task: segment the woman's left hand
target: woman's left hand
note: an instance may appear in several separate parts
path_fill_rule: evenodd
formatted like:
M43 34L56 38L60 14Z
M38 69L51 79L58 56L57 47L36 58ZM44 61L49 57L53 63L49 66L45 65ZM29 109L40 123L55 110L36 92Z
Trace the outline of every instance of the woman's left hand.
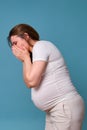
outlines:
M12 47L12 52L14 56L18 59L23 62L25 59L26 58L28 57L29 59L29 51L23 46L17 47L19 46L15 45Z

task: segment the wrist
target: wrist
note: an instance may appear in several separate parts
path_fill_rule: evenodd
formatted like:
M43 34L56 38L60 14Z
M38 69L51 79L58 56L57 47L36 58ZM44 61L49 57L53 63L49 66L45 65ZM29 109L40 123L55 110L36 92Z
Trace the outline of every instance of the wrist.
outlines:
M31 62L30 53L28 56L27 54L24 58L24 61L22 62Z

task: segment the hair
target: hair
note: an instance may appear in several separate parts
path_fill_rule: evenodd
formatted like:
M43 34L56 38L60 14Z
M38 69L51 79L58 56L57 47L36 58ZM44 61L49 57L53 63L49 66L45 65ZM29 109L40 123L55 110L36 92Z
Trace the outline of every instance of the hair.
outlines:
M15 26L10 30L9 35L7 39L8 39L8 42L12 42L10 40L11 36L16 35L21 36L19 37L25 38L23 37L25 32L26 33L31 37L31 39L35 40L39 40L39 34L38 33L34 28L27 24L19 24Z
M12 47L11 40L11 36L17 35L18 36L25 39L24 34L27 33L31 39L35 40L39 40L39 35L37 31L31 26L27 24L19 24L15 26L10 30L8 37L7 36L8 44L11 48ZM32 61L32 52L30 52L30 53L31 63Z

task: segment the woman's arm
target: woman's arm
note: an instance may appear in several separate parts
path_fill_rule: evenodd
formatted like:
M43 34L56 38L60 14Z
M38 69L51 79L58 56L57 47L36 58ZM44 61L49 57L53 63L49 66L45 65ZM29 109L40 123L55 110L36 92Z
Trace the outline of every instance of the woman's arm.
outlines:
M31 63L31 60L29 56L24 60L23 65L23 75L25 83L26 84L28 88L37 87L39 84L41 80L42 75L45 70L47 63L48 62L42 61L36 61L33 63Z
M23 75L24 81L26 85L28 88L37 87L39 84L41 80L42 75L45 70L47 63L48 62L42 61L36 61L33 63L31 63L31 59L29 53L26 49L25 47L20 47L19 49L19 47L15 45L12 47L12 51L16 58L20 60L21 62L22 60L23 66Z

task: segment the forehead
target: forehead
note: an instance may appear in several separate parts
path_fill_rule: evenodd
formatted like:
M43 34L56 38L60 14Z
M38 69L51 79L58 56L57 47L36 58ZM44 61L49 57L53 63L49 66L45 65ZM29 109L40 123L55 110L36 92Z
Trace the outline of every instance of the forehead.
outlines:
M11 41L20 40L21 38L16 35L12 36L11 37Z

